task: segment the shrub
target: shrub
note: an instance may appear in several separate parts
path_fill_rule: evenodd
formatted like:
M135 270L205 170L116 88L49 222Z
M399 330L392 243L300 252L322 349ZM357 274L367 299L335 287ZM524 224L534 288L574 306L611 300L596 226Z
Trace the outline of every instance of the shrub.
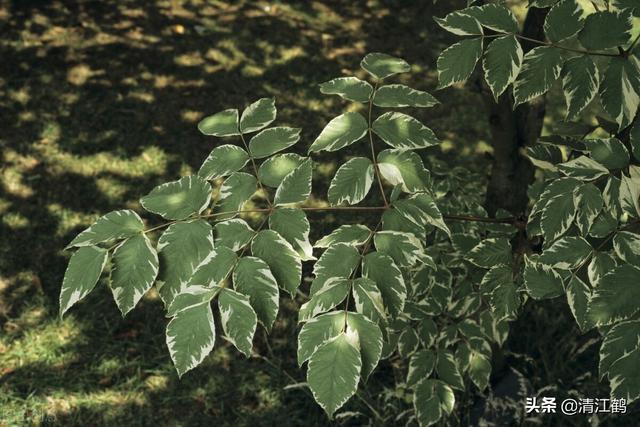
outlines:
M284 152L299 141L301 129L271 125L276 119L275 99L261 98L242 111L228 109L203 119L197 126L202 133L234 142L215 147L196 174L157 186L139 201L144 209L167 220L150 228L132 209L106 213L68 245L74 250L59 294L61 315L90 292L106 269L116 304L125 316L153 286L159 294L170 319L165 332L170 354L179 376L199 365L213 348L216 335L212 303L217 305L223 334L244 356L252 355L252 341L258 325L269 331L277 317L280 299L302 295L306 301L299 307L298 363L307 365L307 383L315 399L331 417L374 372L379 360L397 352L408 367L402 386L413 392L414 416L420 425L431 425L454 411L456 394L472 387L483 392L489 385L493 349L505 343L510 321L519 315L524 301L564 297L583 332L596 328L602 336L600 375L610 379L612 397L633 400L640 396L640 384L634 371L640 363L640 235L640 124L634 124L640 98L640 63L631 30L634 3L617 0L610 9L585 13L574 0L538 1L532 6L551 7L543 27L548 41L524 54L516 18L507 7L492 4L455 11L437 21L442 28L464 38L441 53L437 65L441 88L469 79L481 57L485 80L494 97L512 96L514 107L545 94L559 77L567 102L567 119L576 119L596 97L614 121L600 119L597 125L566 124L562 134L546 136L526 150L542 177L528 188L532 204L525 217L502 211L489 218L478 193L465 185L478 180L470 171L431 160L428 169L420 153L440 143L434 132L418 120L397 109L434 107L439 102L429 93L389 82L394 75L411 71L405 60L380 53L370 53L360 62L372 83L355 77L339 77L320 85L320 92L353 102L357 106L331 120L309 148L308 157ZM325 202L310 203L315 152L335 152L346 147L363 151L340 166L331 181ZM311 245L308 211L335 211L341 215L368 212L378 220L373 227L342 221L340 226ZM303 262L313 263L313 281L300 292Z

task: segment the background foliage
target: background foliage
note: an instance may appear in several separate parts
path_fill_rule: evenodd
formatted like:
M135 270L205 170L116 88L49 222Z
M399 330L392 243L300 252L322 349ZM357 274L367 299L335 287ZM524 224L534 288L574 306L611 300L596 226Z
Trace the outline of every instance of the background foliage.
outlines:
M203 369L225 374L185 377L181 383L176 380L165 350L162 326L151 320L161 317L160 301L152 296L144 299L140 309L123 321L115 313L115 306L101 311L101 317L90 314L110 299L104 288L89 298L82 308L61 323L55 320L57 293L64 266L63 254L55 250L104 212L124 206L134 208L141 188L148 189L177 175L193 173L210 148L193 125L214 106L245 105L257 95L278 97L285 124L305 123L302 139L310 143L326 122L340 111L339 103L320 96L315 85L330 77L355 72L361 55L372 50L392 52L410 60L425 79L414 86L432 90L436 84L434 68L428 68L442 48L453 42L429 18L416 23L414 16L442 16L448 11L419 2L391 15L392 3L291 5L258 3L226 5L171 2L145 6L124 3L107 11L94 4L74 7L56 3L46 7L19 3L5 4L2 25L13 36L2 42L3 53L13 57L26 71L3 65L3 101L10 107L2 140L3 157L2 292L4 335L1 342L3 409L19 418L49 414L79 424L155 419L165 413L169 423L206 423L206 416L232 423L268 419L278 423L284 407L304 424L325 423L325 418L310 399L300 400L299 393L281 389L292 381L275 364L295 373L291 349L296 327L282 316L269 343L259 340L257 352L274 356L270 361L240 360L225 346L218 348ZM527 387L552 386L565 393L575 389L603 396L607 391L594 380L597 348L590 344L590 336L578 338L566 307L552 302L532 309L517 327L523 332L507 344L508 365L527 375ZM445 141L445 151L432 160L435 165L453 155L478 175L476 180L459 179L470 195L484 188L485 161L481 155L488 134L483 115L468 101L477 95L454 89L441 93L448 101L423 117ZM366 397L380 410L399 411L405 404L402 390ZM319 189L326 188L337 160L328 154L320 166ZM283 26L301 35L297 46L275 29ZM585 362L568 368L567 354ZM407 42L406 34L420 34L420 43ZM352 409L366 411L364 402L355 400ZM382 390L385 373L371 388ZM495 379L513 380L513 375L502 373ZM564 314L548 322L548 312ZM237 92L219 91L232 83ZM382 372L394 373L393 360ZM564 353L556 348L558 340L567 348ZM335 217L323 218L329 226ZM263 36L256 45L255 33Z

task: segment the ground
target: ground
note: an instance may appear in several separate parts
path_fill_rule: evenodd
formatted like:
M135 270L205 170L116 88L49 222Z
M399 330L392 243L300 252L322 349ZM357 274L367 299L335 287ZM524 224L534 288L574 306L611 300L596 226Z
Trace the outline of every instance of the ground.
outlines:
M74 235L103 213L125 207L141 212L138 198L156 185L195 171L218 140L201 135L195 127L201 117L228 108L241 108L259 97L272 96L278 100L278 123L303 127L299 151L303 152L329 119L346 107L341 100L320 95L317 84L341 75L364 75L357 65L366 52L379 51L401 56L412 64L412 74L399 78L417 88L432 91L444 104L417 115L445 141L442 155L486 171L487 132L479 95L457 88L436 92L435 57L451 40L432 20L454 7L448 2L375 0L289 2L177 0L68 1L0 0L0 364L0 427L25 424L102 425L326 425L329 421L307 393L283 387L305 380L295 363L295 325L290 314L298 302L288 301L268 342L262 333L256 338L256 352L264 357L244 358L225 343L219 344L204 364L178 381L164 342L165 321L158 298L151 294L123 320L102 281L95 292L60 321L57 299L69 253L62 250ZM335 167L336 157L321 156L317 186L322 189ZM373 399L365 390L349 409L367 412L361 401ZM316 217L329 225L334 217Z

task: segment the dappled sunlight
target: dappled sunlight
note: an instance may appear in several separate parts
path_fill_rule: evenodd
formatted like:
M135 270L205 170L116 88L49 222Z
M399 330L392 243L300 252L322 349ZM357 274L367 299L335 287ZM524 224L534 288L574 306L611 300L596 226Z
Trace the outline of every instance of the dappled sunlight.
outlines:
M139 198L159 183L197 172L204 157L220 143L238 143L233 138L222 140L201 135L195 125L203 117L226 108L242 108L258 97L277 97L279 124L304 128L296 152L303 155L327 122L345 109L363 112L361 106L347 105L337 97L322 96L317 86L332 77L364 74L357 64L365 52L377 51L400 55L413 64L412 75L400 75L398 81L432 93L445 104L415 115L450 143L451 154L477 160L476 142L488 140L477 94L454 89L436 91L435 56L451 40L429 17L443 15L451 5L411 0L399 6L385 1L321 1L295 2L186 0L43 2L8 0L0 3L0 21L5 35L0 42L0 126L0 330L0 406L23 420L27 408L35 418L52 415L60 425L123 425L150 424L156 419L173 424L191 425L204 422L284 425L299 423L302 415L307 425L325 425L326 419L310 398L283 389L292 382L281 370L257 358L242 359L222 340L200 368L178 380L166 350L160 300L156 291L146 294L137 310L123 319L117 311L103 277L92 294L61 321L57 318L59 289L69 255L63 249L73 235L110 210L128 208L140 211ZM284 355L277 364L297 374L293 334L298 323L289 315L297 303L286 299L268 345L256 338L256 351L262 355ZM324 194L340 160L334 154L315 157L314 194ZM337 221L336 215L309 214L329 226ZM264 195L259 192L244 208L263 207ZM264 219L260 213L246 213L241 217L254 223ZM314 196L308 206L327 207L327 200ZM347 156L359 155L357 144L344 151ZM366 223L366 218L355 216L348 221Z

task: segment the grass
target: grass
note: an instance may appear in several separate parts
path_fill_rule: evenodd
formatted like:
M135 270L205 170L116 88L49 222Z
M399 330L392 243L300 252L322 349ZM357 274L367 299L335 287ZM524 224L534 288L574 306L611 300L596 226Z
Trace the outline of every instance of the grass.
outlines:
M107 211L126 207L142 212L137 199L158 184L195 171L217 141L200 135L195 126L201 117L229 107L241 107L262 96L276 96L278 104L278 123L304 127L301 152L344 103L318 93L317 84L332 77L362 72L357 64L367 51L383 51L403 56L413 64L414 74L401 78L424 90L435 87L434 56L445 43L431 21L417 23L413 17L441 14L437 8L419 1L405 3L401 11L389 2L298 2L167 0L90 1L68 2L58 1L43 3L8 1L0 2L1 53L0 76L0 154L0 328L0 427L27 424L86 425L326 425L327 419L308 394L283 387L305 379L295 362L295 327L283 313L267 345L264 335L256 338L256 352L269 358L268 362L258 358L244 359L220 338L213 353L200 368L178 381L164 342L165 323L159 302L150 294L128 318L122 320L104 284L60 322L57 316L57 297L69 254L61 250L75 234ZM462 132L472 140L486 140L484 127L467 128L461 122L478 123L478 113L464 106L462 91L450 91L457 102L422 113L421 118L451 142ZM334 172L336 159L327 155L319 169L326 178ZM367 411L356 399L350 410ZM336 218L315 216L329 225ZM326 188L326 180L320 177L318 188ZM408 33L418 40L409 42Z
M365 52L378 51L399 55L413 64L412 73L398 79L420 89L433 90L436 82L435 57L452 40L436 27L430 16L442 16L452 5L420 0L397 2L382 0L286 2L177 0L65 1L36 2L0 0L0 111L0 343L0 425L164 425L171 426L224 425L326 425L330 423L308 393L284 387L305 380L295 361L295 301L288 301L269 340L259 333L254 351L265 358L244 358L221 339L201 367L178 380L164 342L165 321L158 298L151 292L128 317L122 320L104 283L60 321L57 298L69 254L61 250L75 234L107 211L125 207L142 213L137 199L156 185L195 171L217 141L200 135L195 125L202 116L227 108L243 106L263 95L278 98L278 123L304 127L299 150L304 151L327 121L345 108L340 100L320 95L316 84L340 75L364 75L357 65ZM415 114L444 139L445 158L484 171L488 137L479 95L455 88L435 94L445 102L439 107ZM346 408L365 416L338 420L334 423L360 425L371 415L363 401L380 403L387 367L382 366L370 389ZM336 156L320 156L319 179L315 183L321 195L336 166ZM564 370L561 365L550 367L539 385L555 381ZM513 346L524 354L532 350L527 338L518 337ZM337 219L332 214L313 217L330 227ZM561 330L571 316L565 312L553 330ZM352 223L371 219L352 217ZM528 338L540 331L528 330Z

